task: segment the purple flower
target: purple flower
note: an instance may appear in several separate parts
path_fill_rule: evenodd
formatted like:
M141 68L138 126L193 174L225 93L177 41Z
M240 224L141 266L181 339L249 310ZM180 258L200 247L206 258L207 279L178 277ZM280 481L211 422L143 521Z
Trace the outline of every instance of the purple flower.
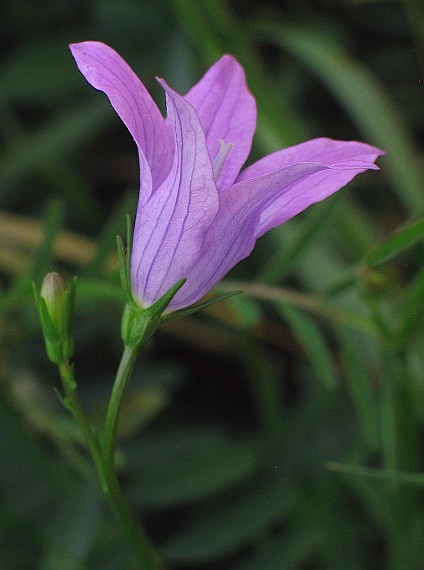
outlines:
M198 83L184 97L171 89L163 79L157 79L166 93L167 119L163 117L143 84L123 59L111 48L101 43L93 41L70 45L71 51L82 74L91 85L106 94L115 110L130 131L137 145L140 165L140 188L131 259L131 280L134 297L142 307L149 307L182 277L188 280L170 303L170 308L174 310L186 307L196 302L205 294L237 263L250 254L257 239L267 231L291 218L312 204L324 199L344 186L358 174L369 169L378 169L373 163L384 152L367 144L319 138L270 154L239 172L249 154L256 123L256 103L247 87L243 69L231 55L225 55L212 66Z

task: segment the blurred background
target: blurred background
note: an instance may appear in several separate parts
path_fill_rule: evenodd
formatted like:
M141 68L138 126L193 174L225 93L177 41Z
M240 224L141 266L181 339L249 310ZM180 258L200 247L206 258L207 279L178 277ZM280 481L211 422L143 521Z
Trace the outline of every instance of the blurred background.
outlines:
M47 361L30 287L52 269L79 281L75 319L75 365L81 396L94 424L101 422L121 350L119 326L124 299L119 286L114 249L116 234L125 234L125 213L135 214L138 168L135 145L103 95L90 88L78 71L66 45L93 38L112 45L138 73L163 110L165 101L153 77L160 75L183 94L223 52L233 53L243 66L260 111L251 162L264 154L317 136L361 140L387 150L379 171L362 174L346 189L261 238L252 256L235 268L220 287L245 292L197 315L162 327L137 362L122 415L118 463L126 495L168 564L174 570L354 570L361 569L418 570L424 568L423 433L424 411L424 261L423 257L424 5L420 0L260 0L7 0L2 3L0 93L0 568L10 570L101 570L137 567L121 533L93 481L79 434L53 391L59 386L55 368Z

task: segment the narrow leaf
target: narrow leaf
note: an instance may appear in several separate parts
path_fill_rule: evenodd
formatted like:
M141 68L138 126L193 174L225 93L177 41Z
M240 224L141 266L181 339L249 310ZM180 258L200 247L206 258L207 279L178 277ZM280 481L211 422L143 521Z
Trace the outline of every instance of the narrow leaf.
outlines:
M388 261L424 238L424 218L421 219L413 223L405 228L400 230L376 249L367 255L366 260L369 265L379 265Z
M42 242L33 261L30 273L31 277L37 282L40 281L50 268L51 263L53 256L53 249L54 241L62 224L63 214L63 206L61 202L54 200L48 204L44 218L44 234Z
M349 114L365 138L374 144L386 150L390 157L384 164L384 170L390 173L400 198L410 213L414 215L423 210L422 191L423 178L416 151L411 143L413 139L401 112L396 106L390 95L370 70L357 60L338 42L332 37L320 30L304 27L270 24L259 28L260 37L282 47L291 53L308 67L310 71L318 76Z
M337 377L335 373L331 354L324 336L319 327L312 319L300 311L287 304L278 304L277 307L279 311L292 328L298 340L306 352L319 379L325 388L329 389L333 389L338 383Z
M345 464L334 462L329 462L325 465L329 470L340 473L373 479L376 479L393 483L398 483L407 486L417 487L421 488L424 487L424 473L402 472L386 469L372 468L354 465Z
M365 438L371 449L377 449L379 441L379 435L376 404L372 390L371 381L368 375L362 353L359 353L360 349L359 345L354 341L353 334L346 328L341 328L340 334L346 371L345 375L349 392L351 397Z
M195 313L210 306L241 293L241 291L233 291L223 294L214 296L204 301L191 306L187 308L176 311L169 314L165 314L161 319L164 323L181 318L188 315Z
M254 490L235 501L229 501L214 509L208 507L204 513L196 518L165 544L163 551L165 558L176 563L183 562L193 564L215 559L227 555L248 544L263 534L275 524L282 522L297 502L297 494L291 483L282 479L278 479L255 486Z
M424 311L424 264L409 286L404 292L399 307L396 309L399 316L400 322L396 337L396 341L402 346L408 336L415 330L417 326L421 324Z
M136 193L126 195L120 202L104 226L96 243L96 250L88 266L86 267L85 272L88 276L97 276L104 268L105 263L108 258L113 252L115 243L114 236L119 235L123 232L126 222L126 215L128 211L134 211Z

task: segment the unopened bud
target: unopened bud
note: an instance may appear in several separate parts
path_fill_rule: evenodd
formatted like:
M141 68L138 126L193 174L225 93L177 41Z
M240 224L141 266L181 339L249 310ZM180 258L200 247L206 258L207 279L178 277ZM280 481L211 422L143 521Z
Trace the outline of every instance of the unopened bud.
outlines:
M44 277L40 292L40 296L45 302L46 308L54 328L59 336L64 324L63 314L65 306L65 297L66 285L64 280L60 274L56 272L50 272Z
M41 289L39 295L34 284L35 296L39 315L47 352L49 359L56 364L69 360L73 352L73 341L71 328L71 324L75 293L75 288L76 282L74 277L67 286L63 278L57 272L50 272L45 277L42 283Z

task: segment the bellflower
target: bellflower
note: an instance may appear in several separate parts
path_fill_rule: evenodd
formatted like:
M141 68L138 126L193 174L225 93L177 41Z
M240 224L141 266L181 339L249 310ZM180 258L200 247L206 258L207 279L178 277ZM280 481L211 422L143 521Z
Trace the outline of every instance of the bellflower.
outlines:
M113 107L132 135L137 145L140 165L140 189L131 258L131 283L134 297L142 307L149 307L182 278L188 279L168 306L173 310L184 308L196 302L205 294L238 262L250 254L257 239L269 230L291 218L312 204L322 200L338 190L366 169L377 169L373 162L384 152L376 148L359 142L318 138L272 153L240 171L249 154L256 123L256 103L247 86L243 70L234 57L224 54L184 96L177 93L162 79L157 80L166 93L167 115L165 120L144 85L128 65L113 49L99 42L89 41L69 46L79 68L89 84L107 95Z

